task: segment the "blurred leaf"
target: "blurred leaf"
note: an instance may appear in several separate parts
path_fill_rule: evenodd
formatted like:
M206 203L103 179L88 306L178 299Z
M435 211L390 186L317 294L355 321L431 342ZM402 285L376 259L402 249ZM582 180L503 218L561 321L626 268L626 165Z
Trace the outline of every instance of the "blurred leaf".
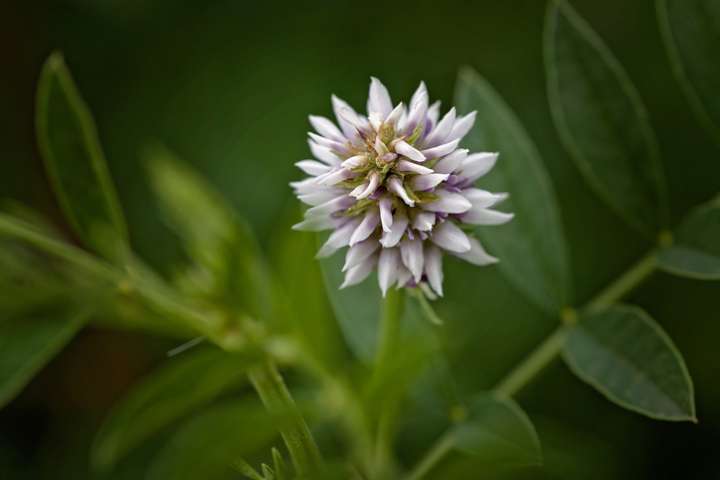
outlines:
M30 316L4 320L0 324L0 407L6 406L30 381L73 337L81 328L87 319L89 314L62 308L54 304L53 308L44 309Z
M475 150L495 150L501 153L496 167L482 180L485 189L510 192L510 198L503 204L507 210L515 213L515 218L510 223L499 228L481 228L476 231L492 252L502 260L497 266L505 277L534 303L550 313L556 313L568 303L570 295L570 282L566 247L559 210L552 186L535 146L510 108L486 81L471 69L464 69L460 72L456 95L456 104L463 111L477 110L477 119L475 125L466 138L468 148Z
M247 311L259 319L268 320L271 315L271 282L259 248L250 229L210 185L189 168L180 162L167 149L157 147L148 149L146 154L153 186L168 219L184 242L188 255L196 264L185 279L189 284L186 292L190 294L203 290L210 301L218 302L234 310Z
M715 0L657 0L656 5L660 30L668 52L673 70L698 118L719 141L720 139L720 66L717 61L717 48L720 43L720 3Z
M567 364L578 377L591 385L613 402L621 406L656 419L676 421L696 421L693 388L691 380L681 355L661 327L643 311L637 307L615 306L599 312L588 314L571 330L564 345L563 356Z
M56 52L49 57L42 70L37 93L37 130L39 146L53 186L65 215L79 237L93 250L114 261L122 261L128 249L127 229L121 208L109 174L92 116L79 94L61 55Z
M666 197L664 179L655 136L648 120L648 115L636 90L621 65L589 25L564 0L550 1L546 20L544 46L549 99L554 121L562 141L591 187L622 217L631 225L643 232L653 234L665 223Z
M163 366L135 387L113 408L98 434L93 445L92 458L94 466L101 469L108 469L135 447L188 413L208 403L225 391L242 383L246 378L247 358L230 354L218 349L204 349L196 351L189 352Z
M713 200L693 210L684 220L678 228L675 235L675 244L668 248L661 250L658 255L658 267L670 273L691 278L710 280L720 280L720 196Z
M538 465L542 463L541 447L535 429L527 416L513 400L509 399L496 398L490 395L482 395L473 399L468 406L469 414L468 419L453 429L453 436L456 449L473 457L473 462L492 465L508 465L519 466Z
M150 480L209 480L233 478L231 466L235 460L264 446L277 435L276 424L279 420L270 417L257 402L246 402L242 403L236 402L221 404L196 416L182 426L159 453L153 462L147 477Z
M291 476L291 473L281 453L277 448L273 447L272 449L273 467L273 471L275 475L277 480L289 480Z

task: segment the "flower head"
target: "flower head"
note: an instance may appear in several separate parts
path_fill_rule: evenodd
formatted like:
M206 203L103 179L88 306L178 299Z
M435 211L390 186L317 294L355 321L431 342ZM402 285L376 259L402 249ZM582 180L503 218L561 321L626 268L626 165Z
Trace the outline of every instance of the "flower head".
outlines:
M430 105L426 87L422 82L406 107L402 102L394 106L387 89L379 80L372 77L367 105L368 117L358 113L344 101L334 96L332 102L338 125L324 117L310 116L310 122L317 133L309 133L309 145L315 160L303 160L295 164L310 177L291 184L300 200L310 206L303 221L292 228L300 230L333 230L317 256L326 257L345 247L349 247L344 265L345 279L342 288L359 283L376 269L383 294L394 284L398 287L429 286L437 295L442 295L442 254L447 252L477 265L493 264L498 260L486 252L477 239L462 229L462 225L498 225L510 220L513 215L490 209L508 196L504 193L493 193L474 187L474 183L494 166L498 153L472 153L458 146L474 124L475 112L459 117L454 107L441 118L439 101Z

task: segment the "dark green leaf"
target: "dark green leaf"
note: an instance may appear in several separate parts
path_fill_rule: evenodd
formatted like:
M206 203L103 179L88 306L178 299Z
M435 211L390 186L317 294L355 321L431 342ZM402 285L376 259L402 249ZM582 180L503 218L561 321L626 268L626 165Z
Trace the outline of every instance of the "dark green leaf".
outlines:
M56 306L29 316L3 320L0 324L0 407L4 406L13 399L48 362L68 343L84 324L88 317L86 313L71 312Z
M227 479L232 470L232 464L239 458L253 452L268 443L277 433L274 419L268 416L258 403L246 402L242 403L234 402L217 406L195 417L183 425L159 453L153 462L148 475L148 480L194 480L201 479L206 480Z
M37 97L37 111L36 118L39 146L54 189L64 213L77 234L89 247L111 260L122 261L128 248L127 231L122 211L110 177L92 116L79 94L61 55L55 52L46 61L39 82Z
M489 395L482 395L472 400L468 407L469 413L468 419L454 428L453 432L456 449L473 457L473 462L492 465L510 465L517 466L538 465L542 463L542 455L539 441L535 430L527 416L513 400L497 398Z
M183 276L180 285L188 294L195 295L199 293L209 300L236 309L249 312L260 319L268 319L270 312L271 281L262 256L250 229L216 191L193 171L181 163L166 149L157 147L149 149L146 154L153 186L168 220L182 239L188 254L194 263Z
M484 79L470 69L464 69L460 73L456 94L457 107L464 111L477 110L477 119L475 125L466 138L466 147L476 151L496 150L501 153L497 165L481 182L481 186L494 191L509 192L511 197L502 205L506 210L515 213L515 218L508 224L498 228L479 228L478 234L494 255L500 258L499 269L514 285L537 305L549 312L556 313L568 303L570 295L570 282L566 247L559 210L552 186L536 148L511 109Z
M661 327L644 312L637 307L615 306L603 311L586 315L570 332L564 345L563 354L565 361L576 375L594 387L612 401L626 408L656 419L678 421L695 421L695 409L692 383L681 355Z
M546 20L544 46L549 100L554 120L562 141L590 185L613 209L631 225L643 232L653 234L665 223L666 198L664 178L656 140L640 97L621 65L593 30L565 1L551 1Z
M676 275L705 280L720 280L720 196L710 202L693 210L681 224L676 232L674 245L659 252L658 257L659 268Z
M119 404L115 406L96 437L92 454L93 464L98 468L105 469L112 466L131 450L175 421L194 410L208 403L223 392L245 381L248 359L216 349L203 349L186 353L154 372L146 379L134 388L129 393Z
M720 65L717 60L717 49L720 44L720 3L715 0L657 0L657 11L660 28L674 72L698 118L720 142Z

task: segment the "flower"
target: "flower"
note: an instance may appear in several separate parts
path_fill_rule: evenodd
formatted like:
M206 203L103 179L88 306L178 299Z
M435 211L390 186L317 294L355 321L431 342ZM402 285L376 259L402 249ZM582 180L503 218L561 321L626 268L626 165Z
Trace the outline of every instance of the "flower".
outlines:
M440 102L429 105L428 91L422 82L407 107L403 103L393 106L388 90L378 79L371 78L366 118L334 95L332 102L338 125L326 118L310 115L309 120L316 133L309 132L309 144L314 160L303 160L295 164L310 177L291 184L300 200L310 206L303 221L292 228L299 230L333 230L317 257L326 257L347 246L342 288L359 283L376 269L383 296L390 287L421 287L429 295L443 295L442 256L446 252L477 265L487 265L499 261L486 252L478 240L460 228L465 225L496 225L508 222L514 215L490 209L508 197L506 193L493 193L474 187L474 182L491 170L497 159L498 153L473 153L458 147L462 139L473 127L476 111L460 117L454 107L439 120Z

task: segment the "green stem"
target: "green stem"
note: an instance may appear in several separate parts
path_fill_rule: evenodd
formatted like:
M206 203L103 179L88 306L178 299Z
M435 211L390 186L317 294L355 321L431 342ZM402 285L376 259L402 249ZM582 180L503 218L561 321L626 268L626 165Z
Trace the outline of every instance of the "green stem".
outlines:
M495 393L509 397L514 395L531 381L540 371L557 357L562 350L564 340L575 319L574 309L567 309L571 314L566 316L569 320L555 330L533 351L502 380L498 384L494 389ZM655 268L657 249L653 249L634 264L617 279L602 290L580 310L591 312L610 306L624 297L651 275ZM440 437L409 476L407 480L418 480L428 473L453 447L452 429Z
M271 361L250 370L248 375L254 387L258 393L266 408L272 414L277 414L284 418L288 416L288 423L283 422L280 432L287 447L297 473L302 476L318 472L322 464L320 452L305 421L297 407L280 373Z

